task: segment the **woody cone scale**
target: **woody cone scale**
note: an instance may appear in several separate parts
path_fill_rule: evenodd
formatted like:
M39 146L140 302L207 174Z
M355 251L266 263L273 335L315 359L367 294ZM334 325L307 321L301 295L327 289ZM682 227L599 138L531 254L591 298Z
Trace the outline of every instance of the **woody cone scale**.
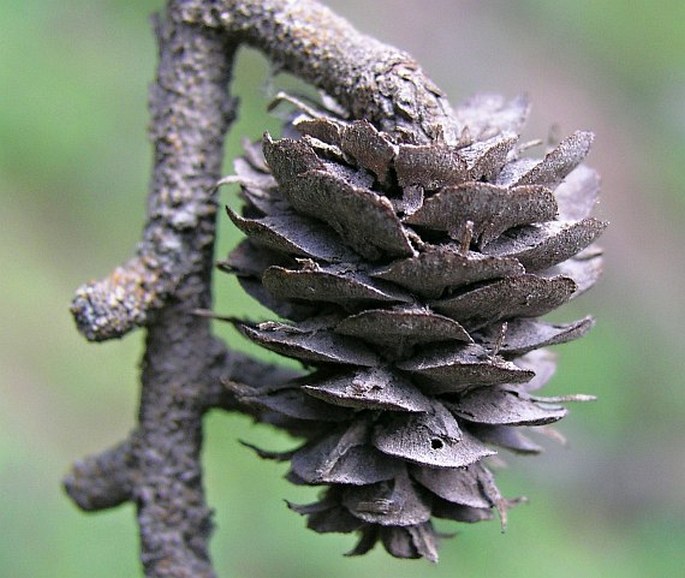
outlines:
M290 482L323 487L318 502L306 505L289 504L315 532L357 532L359 539L350 554L364 554L380 542L393 557L436 559L439 535L432 522L437 518L471 523L499 516L504 526L508 508L518 501L502 498L488 464L499 450L532 455L542 450L530 434L566 416L565 402L590 399L586 396L542 397L538 391L553 375L556 361L547 348L583 336L594 323L589 317L565 325L542 320L544 316L590 288L601 274L601 251L593 244L607 224L591 216L600 189L597 172L583 164L594 137L591 132L576 131L545 153L519 138L530 109L527 99L477 95L454 110L461 137L455 142L419 142L407 133L388 134L367 122L303 103L278 140L266 135L261 143L247 145L234 167L244 204L240 214L229 209L230 218L246 237L219 266L237 276L244 290L276 314L274 320L258 323L232 319L244 336L265 348L301 362L307 371L298 379L253 388L239 383L226 384L243 403L252 407L259 420L290 432L303 442L291 452L277 453L255 448L262 457L288 461Z

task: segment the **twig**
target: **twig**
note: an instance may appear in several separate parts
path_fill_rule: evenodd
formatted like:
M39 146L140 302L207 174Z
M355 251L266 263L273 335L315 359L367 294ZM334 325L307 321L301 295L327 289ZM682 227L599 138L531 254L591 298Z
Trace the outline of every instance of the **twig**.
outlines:
M211 521L202 486L200 457L203 414L212 407L247 412L221 383L227 379L254 385L277 382L293 375L228 350L211 335L208 318L195 314L198 309L210 309L216 210L215 182L219 181L225 133L234 117L236 102L227 94L234 54L242 42L260 48L272 61L334 96L354 117L367 118L382 128L416 140L455 139L458 131L447 102L410 56L355 31L349 24L315 2L278 0L170 0L165 15L156 22L160 60L150 99L154 165L148 204L148 218L136 256L103 280L80 287L71 307L78 327L87 339L97 341L120 337L139 325L147 327L138 426L128 439L105 452L78 462L64 482L70 496L84 510L100 510L131 500L136 503L141 540L141 557L147 576L214 577L208 551Z
M216 0L210 3L197 0L185 3L184 13L188 21L201 22L208 26L221 28L250 45L263 51L273 64L325 91L355 118L365 118L384 130L403 133L408 139L430 141L443 139L456 143L460 132L449 104L441 90L425 75L416 61L408 54L359 32L345 20L317 2L310 0L287 2L280 0Z

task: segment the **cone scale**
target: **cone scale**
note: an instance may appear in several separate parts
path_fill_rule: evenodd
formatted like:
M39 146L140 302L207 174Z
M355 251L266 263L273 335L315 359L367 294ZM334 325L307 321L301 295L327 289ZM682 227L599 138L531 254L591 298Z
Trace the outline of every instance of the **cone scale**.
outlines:
M345 119L327 110L308 107L288 125L289 138L273 139L267 134L261 143L250 145L234 167L244 203L241 215L229 210L229 217L246 237L220 266L237 277L246 291L276 314L277 319L261 323L234 321L244 336L265 348L300 361L308 370L296 381L257 388L228 384L241 401L257 409L260 419L299 436L304 443L285 455L260 451L260 456L291 460L288 478L294 483L325 487L317 503L289 506L307 518L307 526L318 532L357 532L360 539L350 554L363 554L380 542L393 557L437 559L439 536L431 523L436 517L467 523L490 519L496 511L505 525L507 508L516 502L503 499L486 464L501 449L530 455L542 450L525 433L528 428L554 423L568 413L562 403L585 397L545 398L536 393L554 373L554 357L544 348L582 337L592 326L591 318L555 325L539 318L592 287L601 272L601 253L593 244L607 224L591 216L600 189L597 173L581 163L590 150L593 134L578 130L540 158L530 157L518 139L530 109L526 99L506 100L488 95L473 98L454 111L463 128L459 143L415 144L380 131L366 121Z

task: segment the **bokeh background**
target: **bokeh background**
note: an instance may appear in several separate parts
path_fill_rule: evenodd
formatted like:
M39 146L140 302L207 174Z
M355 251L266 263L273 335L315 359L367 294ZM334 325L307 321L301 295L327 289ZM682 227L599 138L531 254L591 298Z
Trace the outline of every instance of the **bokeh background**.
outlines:
M455 527L458 536L443 544L440 564L392 560L380 549L359 560L340 556L354 544L350 536L314 535L282 501L310 502L316 493L284 482L285 465L260 461L236 440L243 439L275 449L290 448L290 441L240 416L215 413L206 418L205 482L218 527L211 544L217 569L222 577L257 578L463 576L636 578L679 575L685 565L685 290L685 1L671 0L656 2L520 0L402 0L331 0L327 3L363 30L412 53L455 103L477 91L530 95L535 106L526 139L590 128L598 134L589 162L603 174L603 197L598 213L613 223L602 239L607 255L604 281L556 316L570 321L592 312L599 322L590 336L560 349L560 368L548 391L595 393L599 402L575 406L559 428L569 440L566 448L552 444L541 458L511 459L497 477L507 496L528 495L530 502L511 511L508 533L501 535L497 522ZM88 279L100 277L132 253L144 220L145 195L151 157L146 135L146 91L154 72L156 49L147 17L162 1L106 0L0 0L0 577L140 577L133 506L91 515L80 513L63 494L59 482L73 460L118 442L134 425L137 400L137 366L141 351L141 332L117 342L92 345L78 337L67 309L74 289ZM270 80L268 64L258 54L244 50L238 64L234 91L242 97L241 118L229 137L226 170L242 136L255 137L279 124L263 111L280 78ZM224 274L216 277L217 310L229 314L262 315ZM237 241L227 218L220 223L220 257ZM224 327L216 328L234 347L248 351L248 345ZM234 191L226 190L222 201L235 205Z

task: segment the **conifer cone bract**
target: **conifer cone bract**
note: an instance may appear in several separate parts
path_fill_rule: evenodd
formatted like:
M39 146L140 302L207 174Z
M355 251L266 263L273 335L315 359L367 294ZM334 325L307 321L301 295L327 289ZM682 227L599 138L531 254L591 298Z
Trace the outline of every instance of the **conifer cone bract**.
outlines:
M255 407L261 419L305 439L295 451L278 454L254 448L263 457L290 461L289 481L326 487L317 503L291 506L317 532L358 532L361 538L350 554L364 554L380 541L394 557L438 559L433 517L470 523L491 518L496 510L504 526L510 501L502 497L486 464L498 447L528 455L542 450L526 433L530 428L556 422L568 412L561 404L588 396L540 397L537 391L553 376L555 361L545 347L579 338L593 325L590 317L568 324L552 324L539 318L584 292L599 278L601 253L593 244L607 224L590 216L599 192L599 175L582 163L594 136L588 132L575 132L540 158L530 157L520 135L530 109L527 100L478 95L454 111L462 129L459 143L419 143L409 134L387 134L364 120L350 120L325 108L303 105L278 141L266 135L261 144L249 145L234 167L244 202L242 215L229 210L230 219L247 236L220 266L238 277L244 289L282 320L257 323L234 321L242 334L259 345L302 362L308 373L292 382L255 388L235 383L227 384L242 402Z

